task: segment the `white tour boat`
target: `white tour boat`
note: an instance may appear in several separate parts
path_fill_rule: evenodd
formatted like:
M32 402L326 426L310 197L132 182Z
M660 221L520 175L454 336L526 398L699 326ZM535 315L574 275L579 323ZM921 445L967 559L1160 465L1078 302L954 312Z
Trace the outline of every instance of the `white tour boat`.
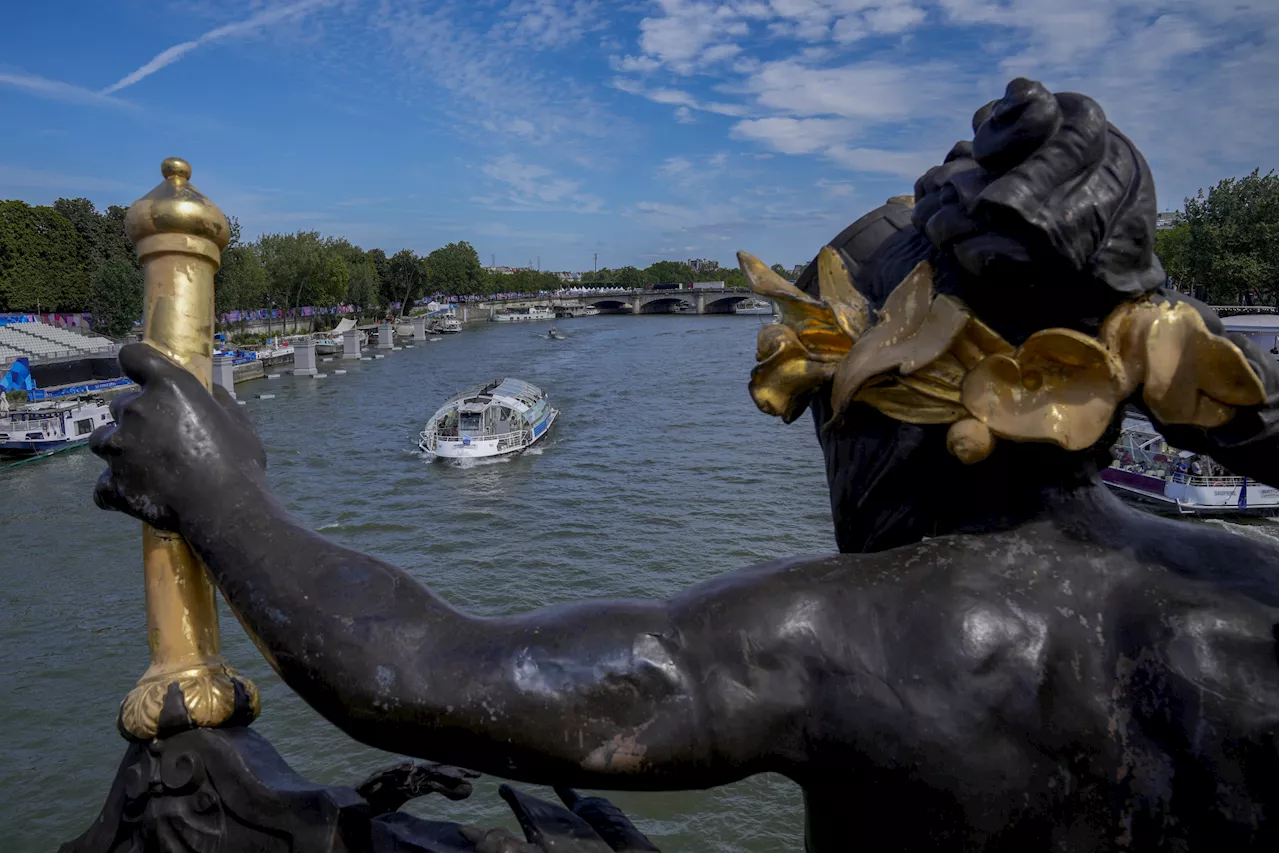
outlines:
M420 435L419 447L426 453L443 458L482 458L519 452L532 445L545 435L558 415L558 411L550 406L546 394L535 386L518 379L504 378L479 385L453 396L433 415Z
M1113 463L1101 472L1102 480L1122 497L1160 512L1179 515L1276 515L1278 506L1278 489L1229 472L1209 457L1171 447L1145 417L1130 413L1124 419L1121 438L1112 448Z
M450 334L462 332L462 323L456 316L451 313L447 313L433 318L428 322L427 331L434 333L445 333Z
M23 404L7 411L0 411L0 456L23 456L40 455L65 449L85 443L95 428L113 422L107 402L99 399L69 399Z
M548 308L541 305L529 308L520 308L502 309L495 311L490 318L497 322L522 322L555 320L555 313Z
M566 305L557 307L554 313L557 318L575 318L593 316L597 316L601 313L595 305L579 306Z

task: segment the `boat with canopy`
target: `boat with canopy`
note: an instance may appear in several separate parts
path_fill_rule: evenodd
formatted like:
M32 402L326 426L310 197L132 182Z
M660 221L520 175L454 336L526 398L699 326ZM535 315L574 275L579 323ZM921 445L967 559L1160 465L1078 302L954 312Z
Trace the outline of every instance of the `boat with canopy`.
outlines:
M480 458L517 453L529 447L545 436L559 413L550 405L546 394L536 386L518 379L503 377L470 388L453 396L430 418L420 435L419 448L432 456L446 458Z

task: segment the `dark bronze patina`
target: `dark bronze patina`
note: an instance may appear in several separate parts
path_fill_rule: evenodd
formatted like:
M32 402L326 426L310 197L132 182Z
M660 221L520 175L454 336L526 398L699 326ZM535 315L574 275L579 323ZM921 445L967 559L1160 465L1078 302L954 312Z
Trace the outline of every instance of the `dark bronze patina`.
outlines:
M276 671L304 699L352 737L375 747L529 782L600 789L663 790L714 787L760 772L783 773L805 789L808 850L1274 850L1277 845L1277 548L1216 529L1161 520L1121 505L1098 480L1114 430L1087 451L1001 440L983 461L965 466L946 447L946 426L903 423L857 402L837 414L824 390L809 401L825 456L839 555L758 565L700 584L667 601L590 600L497 619L462 614L402 571L325 539L292 519L266 484L264 452L243 412L155 350L138 344L121 350L121 364L144 390L114 403L117 426L95 432L91 447L108 462L96 500L186 538ZM1176 301L1153 254L1154 189L1143 159L1089 99L1020 80L974 117L975 136L917 182L914 208L894 201L860 220L834 240L861 293L876 307L921 260L932 263L938 292L954 295L1013 345L1046 327L1093 332L1121 301L1145 294ZM1267 390L1267 399L1217 428L1169 427L1167 438L1267 484L1278 481L1275 361L1242 339L1236 341ZM316 793L335 816L345 805ZM1205 310L1211 333L1222 326Z

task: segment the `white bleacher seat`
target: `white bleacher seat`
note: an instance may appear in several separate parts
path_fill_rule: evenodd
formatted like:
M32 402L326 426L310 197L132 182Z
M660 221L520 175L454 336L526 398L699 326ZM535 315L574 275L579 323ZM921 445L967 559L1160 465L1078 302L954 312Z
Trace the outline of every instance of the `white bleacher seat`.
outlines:
M28 356L38 358L55 358L83 354L87 355L109 349L113 346L110 341L98 336L82 335L43 323L30 323L10 324L0 328L0 345Z

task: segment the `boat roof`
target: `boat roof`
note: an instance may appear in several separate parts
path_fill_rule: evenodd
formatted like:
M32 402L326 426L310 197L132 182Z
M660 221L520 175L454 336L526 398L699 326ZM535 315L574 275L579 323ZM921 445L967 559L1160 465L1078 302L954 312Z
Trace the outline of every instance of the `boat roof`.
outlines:
M1254 315L1240 315L1222 318L1221 322L1225 331L1248 332L1275 332L1280 329L1280 316L1273 314L1258 314Z
M544 396L541 389L525 381L513 378L501 378L478 384L454 395L432 416L433 420L456 405L459 411L470 412L481 412L493 402L499 402L523 413L533 408Z

